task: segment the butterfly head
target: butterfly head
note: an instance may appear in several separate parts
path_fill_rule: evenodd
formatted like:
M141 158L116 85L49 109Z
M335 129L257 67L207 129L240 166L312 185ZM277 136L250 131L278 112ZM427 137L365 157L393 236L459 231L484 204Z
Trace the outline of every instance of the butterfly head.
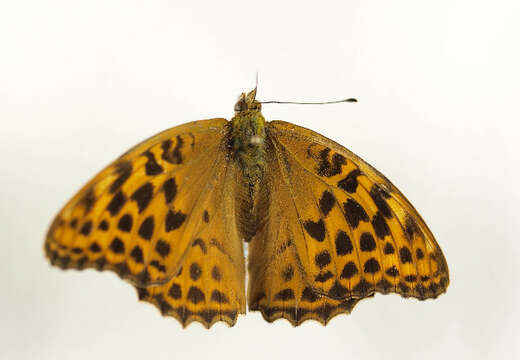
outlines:
M245 111L260 111L261 109L261 103L259 102L255 99L257 90L256 88L250 92L246 94L247 93L242 93L239 98L234 108L235 112L238 113Z

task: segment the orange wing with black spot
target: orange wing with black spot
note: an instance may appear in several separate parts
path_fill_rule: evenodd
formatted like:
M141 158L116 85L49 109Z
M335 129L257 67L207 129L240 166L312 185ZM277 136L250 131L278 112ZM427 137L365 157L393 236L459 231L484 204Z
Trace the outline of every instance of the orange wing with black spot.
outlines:
M267 145L264 187L270 189L263 223L250 242L249 265L250 276L248 298L250 309L261 311L266 320L271 321L284 317L296 326L306 319L314 319L326 324L335 314L349 313L356 302L375 293L398 293L405 297L414 297L420 299L434 298L445 291L449 282L448 268L442 252L428 227L414 208L395 186L376 170L344 147L312 131L281 121L272 121L267 126Z
M45 251L52 264L63 268L111 270L136 286L140 299L154 303L164 314L174 316L184 325L196 320L208 327L219 320L234 324L239 313L245 312L244 265L242 242L237 232L233 195L236 188L237 174L234 162L226 157L230 123L223 118L188 123L165 131L137 145L93 178L59 213L49 229L45 244Z

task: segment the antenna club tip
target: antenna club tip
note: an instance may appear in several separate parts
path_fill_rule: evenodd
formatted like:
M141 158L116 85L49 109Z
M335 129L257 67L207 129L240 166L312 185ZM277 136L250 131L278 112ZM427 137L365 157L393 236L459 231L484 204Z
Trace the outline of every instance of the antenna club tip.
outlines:
M358 102L358 100L354 98L350 98L345 100L346 102L350 102L353 103Z

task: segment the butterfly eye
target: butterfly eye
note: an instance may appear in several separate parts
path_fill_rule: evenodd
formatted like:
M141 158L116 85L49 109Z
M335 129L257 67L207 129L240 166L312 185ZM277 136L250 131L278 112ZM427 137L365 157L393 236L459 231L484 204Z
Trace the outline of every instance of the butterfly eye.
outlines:
M235 105L234 110L237 112L243 111L247 110L247 105L244 99L241 98Z

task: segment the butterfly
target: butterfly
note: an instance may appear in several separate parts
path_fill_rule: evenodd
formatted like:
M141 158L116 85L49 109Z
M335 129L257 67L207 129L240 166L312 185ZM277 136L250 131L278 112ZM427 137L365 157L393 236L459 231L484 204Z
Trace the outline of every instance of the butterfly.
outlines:
M184 327L195 320L208 328L220 320L234 326L239 315L246 312L244 243L248 244L248 275L247 304L250 311L259 311L268 322L284 317L296 327L309 318L325 324L335 315L350 312L359 301L378 293L394 293L423 300L436 297L445 292L449 282L448 267L442 251L422 218L400 191L379 172L349 150L313 131L282 121L265 122L255 91L241 94L235 106L235 115L230 121L220 118L192 122L166 130L133 147L94 177L66 204L53 221L47 234L44 249L51 263L61 268L111 270L136 287L139 299L156 305L163 315L174 316Z

